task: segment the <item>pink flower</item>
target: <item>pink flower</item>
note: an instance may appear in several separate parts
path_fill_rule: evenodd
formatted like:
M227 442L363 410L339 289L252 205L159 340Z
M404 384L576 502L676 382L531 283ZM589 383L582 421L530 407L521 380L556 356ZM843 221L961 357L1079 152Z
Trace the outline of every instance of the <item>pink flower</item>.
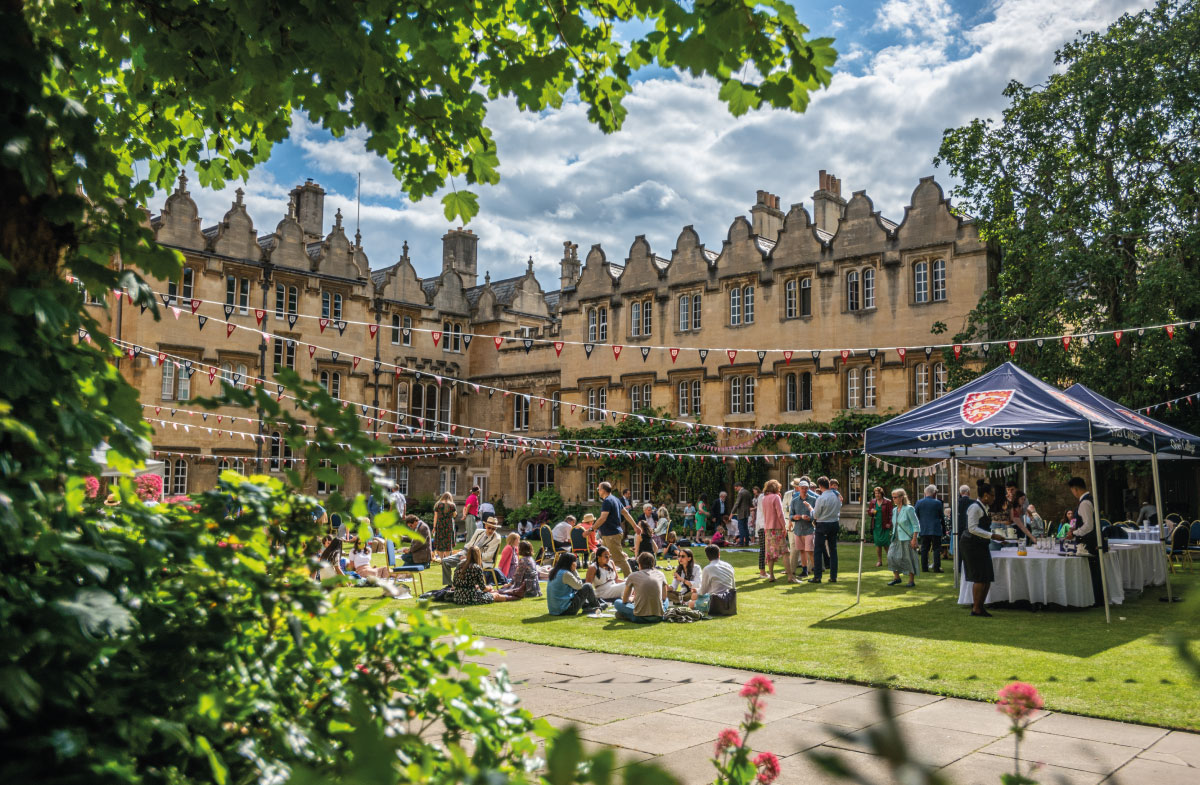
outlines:
M757 770L757 774L756 781L764 785L768 785L774 781L780 774L780 766L778 758L772 753L768 752L762 752L754 758L752 762Z
M1033 685L1021 682L1013 682L1002 688L998 694L998 711L1007 714L1014 723L1018 723L1029 718L1044 706L1043 701L1039 693Z
M726 728L719 733L716 741L715 750L715 754L719 756L725 749L740 747L742 743L738 731L732 728Z
M764 694L773 695L775 691L772 682L765 676L757 675L750 678L744 685L739 694L741 697L752 698L756 698Z

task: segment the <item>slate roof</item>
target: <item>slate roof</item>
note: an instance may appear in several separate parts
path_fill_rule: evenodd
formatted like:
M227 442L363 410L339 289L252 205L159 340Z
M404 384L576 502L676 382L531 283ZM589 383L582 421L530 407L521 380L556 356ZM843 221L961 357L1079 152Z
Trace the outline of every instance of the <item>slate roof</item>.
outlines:
M219 229L219 225L214 225L209 227L202 229L202 234L207 238L211 239L216 237L218 233Z
M513 302L519 283L526 277L522 275L509 278L491 281L490 285L496 297L498 304L509 305ZM485 288L488 284L468 288L465 292L468 301L472 307L476 305Z
M375 286L382 286L386 278L387 268L382 268L380 269L372 269L370 272L370 277Z
M719 253L707 248L703 250L703 254L710 263L715 262L719 257Z
M817 228L814 230L819 239L823 242L826 243L830 242L834 236L833 234L821 229Z
M755 244L760 251L764 253L768 253L775 247L776 242L761 236L755 235Z
M654 265L660 270L664 270L670 265L670 260L656 255L655 254L652 258Z
M557 290L545 293L544 299L550 311L552 312L557 309L560 300L561 290Z
M319 257L321 249L322 241L317 241L306 244L306 251L309 257L314 259Z

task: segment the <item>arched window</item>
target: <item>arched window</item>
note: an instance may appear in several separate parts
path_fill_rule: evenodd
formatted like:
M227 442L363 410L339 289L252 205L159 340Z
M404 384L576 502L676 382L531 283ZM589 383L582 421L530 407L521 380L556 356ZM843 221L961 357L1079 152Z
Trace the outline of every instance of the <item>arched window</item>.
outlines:
M439 416L438 414L439 425L438 430L443 433L449 433L451 414L452 388L441 388L439 398Z
M785 378L785 411L792 412L799 410L799 386L797 374L793 373L788 373Z
M932 269L933 289L933 294L932 299L935 301L945 301L947 297L946 272L946 264L945 260L934 260Z
M636 411L642 408L642 390L640 385L634 384L631 389L631 402L633 411Z
M331 318L331 292L322 292L322 318Z
M742 409L742 377L735 376L730 378L730 397L729 412L732 414L740 414Z
M640 336L641 332L641 302L634 302L631 307L630 332L632 336Z
M333 372L330 377L330 383L329 392L331 396L336 399L340 399L340 387L341 377L339 372Z
M851 311L856 311L860 309L859 273L852 270L846 274L847 308Z
M340 483L340 479L338 467L332 464L329 459L321 459L318 464L318 468L327 472L324 476L318 475L316 486L316 493L319 495L326 495L336 488ZM333 473L333 478L327 474L331 469Z
M400 342L400 316L397 314L392 314L391 319L391 343L397 346Z
M685 417L689 415L690 393L690 387L689 382L685 381L678 382L677 408L678 416Z
M743 324L750 324L754 322L755 315L754 312L754 286L745 286L742 293L743 305Z
M852 368L847 371L846 382L846 408L853 409L861 408L861 373L859 368Z
M652 301L648 300L644 302L642 310L642 335L648 337L652 335Z
M812 279L808 277L801 279L800 286L800 315L803 317L808 317L812 315L811 300L812 286Z
M182 298L189 300L193 298L194 284L194 271L191 267L186 267L182 270L181 279L181 292Z
M551 418L551 428L556 429L560 427L561 423L561 392L556 391L552 393Z
M292 315L297 314L298 304L298 288L295 286L288 286L287 314Z
M419 418L423 418L424 390L424 385L420 383L415 383L412 385L411 408L411 417L414 421ZM415 423L411 423L416 427L422 427L423 423Z
M527 498L532 498L537 492L554 486L554 465L549 463L530 463L527 467Z
M342 317L342 295L338 293L334 293L333 295L332 318L339 321Z
M755 395L756 379L752 376L746 376L744 379L744 392L743 413L753 413L755 410Z
M164 463L165 478L164 487L164 495L168 494L173 496L186 495L188 491L188 462L182 458L172 460L168 459Z
M701 381L697 379L692 381L692 394L691 415L695 418L699 418L701 414Z
M589 308L587 313L588 315L588 342L594 342L597 340L597 308Z
M942 363L938 363L934 365L933 382L933 398L936 399L945 395L948 387L948 375L946 366Z
M432 383L425 384L423 417L426 422L426 428L433 430L438 430L438 405L441 388Z
M281 434L277 431L270 433L271 445L269 449L269 469L277 472L280 468L280 462L282 445Z
M679 331L690 331L691 301L690 295L681 295L678 301L679 321Z
M692 329L697 330L701 329L702 304L702 299L701 295L697 293L692 295Z
M849 467L847 487L847 499L849 503L854 504L861 503L862 499L863 484L861 468L856 462Z
M246 468L245 461L240 458L223 458L218 460L218 473L231 470L242 475L246 475Z
M461 323L454 323L453 328L453 350L457 352L462 350L462 335L463 331Z
M234 372L232 363L225 362L221 366L221 378L223 383L231 386L235 384L233 377Z
M734 286L729 293L729 313L730 325L736 326L741 324L741 302L742 292L740 288Z
M585 470L585 497L587 501L592 502L596 501L598 484L598 467L594 466L588 466Z
M796 318L799 314L798 303L798 297L799 283L797 279L791 279L786 282L785 287L785 318L788 319Z
M862 273L863 301L863 305L864 309L871 309L875 307L875 270L872 268L865 268Z
M275 293L275 315L278 320L284 318L286 307L286 289L282 283L277 283Z
M642 395L644 408L652 408L652 385L648 383L643 385L643 390Z
M915 404L919 406L929 402L930 398L930 390L929 367L926 363L919 363L914 368L914 398Z
M929 298L928 267L928 262L922 261L914 264L914 284L915 302L920 303L928 302Z
M602 306L598 309L598 340L605 343L608 339L608 322L607 307Z
M812 410L812 373L805 372L800 375L800 409L803 411Z
M874 408L876 405L876 369L873 367L868 367L863 370L863 408Z

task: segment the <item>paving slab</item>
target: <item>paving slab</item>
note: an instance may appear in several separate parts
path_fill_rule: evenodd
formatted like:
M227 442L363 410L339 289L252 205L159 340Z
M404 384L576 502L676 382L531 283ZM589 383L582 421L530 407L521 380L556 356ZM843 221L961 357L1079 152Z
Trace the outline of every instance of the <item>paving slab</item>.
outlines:
M774 680L775 686L775 697L786 700L820 706L868 693L873 692L873 688L857 685L787 677Z
M607 749L613 750L615 758L615 767L620 768L633 763L645 761L654 757L651 753L621 747L617 747L584 739L581 739L581 745L587 754L593 755L602 750Z
M1135 747L1067 738L1054 734L1043 733L1031 730L1026 732L1021 748L1022 758L1026 760L1052 762L1057 766L1108 775L1115 771L1131 760L1141 750ZM1013 742L1010 737L996 741L982 751L1003 756L1012 754Z
M996 705L955 698L946 699L915 709L904 714L908 721L954 730L967 730L971 732L996 736L1008 735L1010 727L1010 720L996 709Z
M646 678L643 682L628 683L583 682L577 679L573 679L555 684L555 688L575 692L613 699L623 697L641 697L647 693L656 691L666 687L674 686L673 682L657 679Z
M981 752L968 755L941 770L954 785L997 785L1001 780L1001 775L1013 773L1013 763L1011 755L1007 757ZM1057 785L1098 785L1105 775L1048 765L1042 767L1030 776L1039 782ZM1021 774L1029 775L1031 761L1024 761L1021 767ZM1136 785L1132 781L1125 785Z
M904 722L902 718L897 720L906 748L913 757L931 766L943 767L986 747L995 741L995 736ZM827 746L867 753L871 751L858 739L840 738L829 741ZM874 728L880 728L878 724L864 729L863 734Z
M1157 761L1196 768L1200 768L1200 734L1171 731L1138 756ZM1196 775L1200 779L1200 772Z
M520 700L518 705L537 717L604 701L602 697L576 692L567 691L545 686L538 686L517 690L517 694Z
M598 725L642 715L659 712L672 706L664 702L635 697L625 697L587 705L558 710L556 714L565 718Z
M721 723L691 718L670 718L656 714L636 717L585 729L581 733L582 738L609 745L642 751L654 755L664 755L705 741L715 741L717 735L726 725Z
M1030 729L1040 732L1072 737L1076 739L1124 745L1144 748L1149 747L1169 733L1164 729L1100 719L1055 713L1037 719L1030 724Z
M872 691L818 707L801 715L801 719L857 729L877 723L881 715L878 691ZM899 715L912 711L920 707L895 703L892 708L894 714Z
M845 785L845 780L837 780L827 773L809 757L809 753L815 751L835 754L854 772L873 785L890 785L896 782L886 764L882 759L873 755L839 749L821 745L811 750L782 759L780 777L775 781L776 785Z
M743 719L747 711L747 700L734 692L728 693L664 709L665 713L698 719L703 719L724 723L735 728ZM810 704L798 703L779 699L773 696L765 697L766 707L761 721L768 723L817 708Z
M1200 778L1196 768L1176 765L1140 758L1136 758L1103 781L1107 785L1143 785L1196 785Z
M723 682L705 681L681 682L668 687L649 692L643 693L643 697L668 703L675 705L679 705L720 695L737 692L742 685Z
M780 757L790 756L800 752L826 743L836 738L837 733L820 723L809 722L798 716L779 719L768 723L762 728L751 734L750 741L751 748L757 751L769 751Z

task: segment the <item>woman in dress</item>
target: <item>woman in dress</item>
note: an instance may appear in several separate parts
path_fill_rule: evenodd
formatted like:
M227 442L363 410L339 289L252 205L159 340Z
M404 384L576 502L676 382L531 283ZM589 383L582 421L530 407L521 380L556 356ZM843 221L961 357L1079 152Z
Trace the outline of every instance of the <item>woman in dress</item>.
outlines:
M589 567L585 575L585 582L593 587L596 595L599 599L609 600L620 599L624 591L623 579L619 578L611 557L611 553L607 547L599 546L596 551L594 561Z
M787 518L783 510L780 483L773 479L767 482L757 507L757 517L764 532L764 556L769 573L768 582L776 582L775 564L779 559L783 561L787 581L791 583L792 575L786 540Z
M893 510L891 536L891 540L887 554L888 566L893 572L894 579L886 585L893 586L901 584L901 574L906 572L909 576L908 587L915 587L915 575L919 570L918 546L919 540L919 524L914 507L909 502L906 491L898 487L892 493Z
M435 559L439 561L453 550L454 538L454 519L457 509L449 492L443 494L434 507L433 547Z
M491 595L495 602L503 602L521 599L525 597L540 597L540 586L537 566L532 557L533 553L532 543L525 541L520 541L516 548L517 554L509 582Z
M894 508L892 502L885 497L885 490L881 487L875 487L873 491L873 497L868 506L868 517L872 527L872 539L877 551L877 567L882 566L886 549L890 547Z
M709 511L706 503L702 497L697 503L695 514L695 539L699 542L704 542L704 538L707 532Z
M463 563L456 570L452 583L453 588L452 601L459 605L474 605L489 604L493 602L492 593L488 591L482 567L482 556L478 547L471 546L466 549Z
M679 552L679 560L674 573L674 579L667 591L667 596L672 603L679 604L687 603L697 599L701 578L701 570L695 562L693 552L687 548L681 548Z

